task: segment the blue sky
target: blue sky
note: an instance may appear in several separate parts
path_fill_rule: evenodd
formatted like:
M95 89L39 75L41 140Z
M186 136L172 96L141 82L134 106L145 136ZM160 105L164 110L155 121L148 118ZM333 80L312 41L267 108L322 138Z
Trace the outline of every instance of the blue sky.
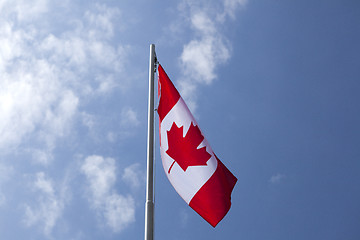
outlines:
M279 239L359 239L360 235L360 146L360 82L360 4L356 1L265 1L255 0L195 1L191 0L169 1L87 1L5 0L0 3L0 239L143 239L144 226L148 68L149 44L155 43L158 59L193 111L203 132L218 156L238 179L232 197L233 206L220 224L214 229L189 208L168 182L161 166L158 144L156 150L156 178L155 239L242 239L246 240Z

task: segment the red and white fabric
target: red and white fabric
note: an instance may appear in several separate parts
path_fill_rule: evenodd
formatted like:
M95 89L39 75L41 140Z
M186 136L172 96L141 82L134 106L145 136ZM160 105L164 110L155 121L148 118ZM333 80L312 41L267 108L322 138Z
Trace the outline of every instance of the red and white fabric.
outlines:
M201 132L196 121L182 98L160 64L158 67L158 91L159 103L157 111L159 115L160 149L163 166L166 174L172 185L185 202L214 227L222 220L229 210L231 205L231 193L236 183L237 179L224 165L216 156L206 139ZM191 150L192 144L195 144L195 148ZM198 162L195 158L200 158Z

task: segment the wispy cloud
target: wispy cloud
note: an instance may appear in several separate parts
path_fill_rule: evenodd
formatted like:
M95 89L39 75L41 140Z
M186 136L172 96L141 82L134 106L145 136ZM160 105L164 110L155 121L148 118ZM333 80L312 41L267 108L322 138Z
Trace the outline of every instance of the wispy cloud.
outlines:
M132 189L136 190L138 189L145 184L145 175L140 169L140 165L139 163L135 163L125 168L122 177L123 181L129 185Z
M238 8L244 8L246 5L248 1L249 0L224 0L224 7L223 12L217 15L217 20L221 22L223 22L225 21L227 17L230 17L232 19L234 19L236 14L235 14Z
M6 195L2 192L3 188L3 184L4 185L6 181L8 181L11 176L12 175L14 171L13 167L2 165L4 164L0 163L0 207L5 204L7 199L6 200Z
M54 186L53 181L43 172L38 172L33 183L31 187L37 196L37 203L32 206L25 204L25 215L24 222L26 226L30 227L34 225L38 225L45 235L49 237L58 220L61 216L65 206L67 198L67 185L65 181L58 189Z
M183 46L183 50L179 59L183 74L180 80L180 90L183 96L187 101L193 111L196 109L196 98L194 93L198 85L206 84L210 84L217 78L216 71L217 67L227 61L231 55L231 44L224 35L221 30L227 19L231 19L235 18L235 13L238 8L246 5L246 0L207 1L201 1L183 0L179 6L180 14L189 25L193 32L193 36L191 40Z
M23 0L14 0L12 1L1 1L0 6L0 11L4 12L6 17L7 16L15 16L14 20L20 23L28 21L33 20L40 16L48 10L48 0L36 0L30 3L29 1Z
M131 195L122 195L117 193L114 188L116 180L117 180L115 160L111 158L104 158L100 156L93 155L86 158L81 167L81 171L86 177L89 184L89 201L91 205L105 220L107 225L115 232L119 232L135 221L135 201Z
M210 84L215 79L216 75L214 72L217 64L224 63L230 56L230 50L225 44L225 40L218 30L214 21L210 18L209 14L202 10L198 10L190 14L191 25L194 30L197 37L185 45L180 59L186 76L199 83Z
M279 183L285 179L287 177L283 174L277 173L279 174L276 174L272 176L271 177L269 180L270 183L274 184Z
M180 223L182 228L186 228L188 224L189 219L189 215L187 211L184 209L180 209L179 213L179 217Z
M139 125L140 121L138 119L137 114L132 108L128 107L122 109L121 114L121 122L120 122L122 126L126 126L128 128L130 126L135 126Z
M44 164L48 163L47 159L52 159L51 152L55 148L57 139L68 135L76 118L80 116L79 109L82 99L88 99L94 96L106 94L121 86L115 79L121 73L123 64L126 47L120 45L116 46L111 41L114 36L114 29L113 22L118 20L121 12L116 8L111 8L104 5L96 4L84 13L81 18L73 16L71 22L64 17L64 25L70 26L61 31L52 32L52 24L59 24L47 15L56 6L45 0L38 0L30 5L27 1L15 0L17 1L2 1L0 5L0 73L0 110L1 114L0 125L0 149L7 152L25 142L29 145L36 145L34 156ZM37 26L46 23L46 32ZM40 156L40 152L47 153L48 157Z
M114 41L119 33L118 26L121 13L119 9L102 4L87 3L81 8L73 8L74 4L81 4L68 1L57 3L46 0L36 0L31 2L23 0L12 1L0 1L0 144L1 156L6 156L8 160L15 155L20 159L30 160L30 165L37 164L35 174L33 166L14 170L18 176L31 176L29 183L33 200L23 198L14 203L22 206L25 212L23 222L28 227L38 227L46 237L51 237L68 203L68 182L59 182L51 175L50 166L57 163L56 148L60 146L59 140L77 138L74 126L83 125L88 132L96 133L94 127L102 128L95 114L88 112L88 104L105 96L109 96L114 90L123 88L126 78L121 77L128 48ZM132 195L122 195L115 192L114 187L115 178L110 177L116 166L107 159L103 159L105 163L98 165L98 175L91 171L91 163L96 167L96 157L89 157L83 169L89 183L98 184L104 183L98 192L96 185L90 185L91 201L93 208L100 212L112 230L118 232L134 220L135 203ZM8 199L2 187L7 180L5 172L10 173L11 167L0 165L0 205L4 206ZM139 124L135 111L130 108L124 114L134 127ZM57 174L63 174L60 169ZM19 188L17 192L24 191Z

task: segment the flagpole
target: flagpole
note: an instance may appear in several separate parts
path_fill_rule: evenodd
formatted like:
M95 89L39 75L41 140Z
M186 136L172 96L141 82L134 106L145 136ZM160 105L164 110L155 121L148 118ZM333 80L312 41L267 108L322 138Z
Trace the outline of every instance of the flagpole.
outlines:
M148 108L148 118L147 153L147 175L146 194L145 217L145 240L153 240L154 236L154 176L153 172L154 164L154 110L154 73L156 69L155 50L155 45L151 43L150 48L149 73L149 85Z

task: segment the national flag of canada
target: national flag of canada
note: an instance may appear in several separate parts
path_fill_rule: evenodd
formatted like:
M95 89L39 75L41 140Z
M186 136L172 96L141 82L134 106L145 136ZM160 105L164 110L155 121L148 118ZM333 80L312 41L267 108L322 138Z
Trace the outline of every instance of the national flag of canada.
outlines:
M160 126L160 149L163 166L168 178L173 186L179 194L187 203L192 208L214 227L220 222L230 209L231 203L231 193L236 183L237 179L223 164L214 153L208 142L204 137L195 120L184 101L161 66L158 66L158 93L159 101L158 110Z

